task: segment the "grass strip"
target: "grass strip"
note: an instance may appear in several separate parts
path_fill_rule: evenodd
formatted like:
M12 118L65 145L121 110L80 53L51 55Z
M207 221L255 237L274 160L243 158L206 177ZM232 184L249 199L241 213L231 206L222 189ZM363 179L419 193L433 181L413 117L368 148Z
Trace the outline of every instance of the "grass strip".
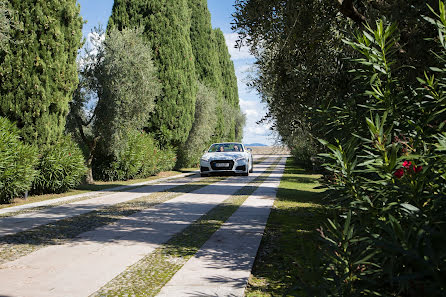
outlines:
M268 158L269 158L269 156L265 156L254 160L253 163L254 164L259 164L263 162Z
M50 194L36 195L30 196L26 199L22 198L15 198L13 202L9 204L0 204L0 209L29 204L44 201L51 200L59 198L67 197L90 192L94 192L101 191L127 185L131 185L137 183L143 182L150 181L162 178L170 177L194 171L197 168L189 168L185 169L181 169L180 171L170 171L162 172L154 176L146 177L148 178L135 179L124 181L114 181L108 182L102 181L98 181L93 184L83 184L79 186L75 189L69 190L68 192L56 194Z
M54 203L47 205L32 207L15 211L6 213L2 213L0 214L0 218L3 218L15 216L23 214L36 212L41 211L59 206L66 204L72 203L85 200L96 198L107 194L99 193L98 193L90 195L71 199ZM115 192L109 192L111 193L109 194L113 193Z
M161 289L172 277L202 246L258 187L262 183L266 180L280 159L278 159L262 174L247 185L240 189L230 197L194 222L181 232L172 237L168 242L127 269L91 296L95 297L104 296L155 296Z
M248 285L245 296L307 296L295 285L311 275L312 262L317 263L316 255L318 242L316 229L325 223L329 210L324 206L322 190L315 188L319 185L318 180L320 176L308 173L294 164L293 158L289 158L278 190L274 206L269 217Z
M7 204L0 204L0 209L23 205L50 200L93 192L99 192L117 187L126 186L132 186L132 184L149 181L179 175L183 173L188 173L198 169L199 168L186 168L179 171L173 171L163 172L155 176L151 176L147 178L124 181L114 181L110 182L98 181L93 184L84 184L79 186L75 189L69 190L68 192L57 194L49 194L29 196L27 199L19 198L14 199L13 203ZM108 195L110 193L102 193L98 194L94 194L83 197L68 200L55 203L49 205L33 207L17 211L0 214L0 218L8 217L39 211L66 204L76 202L93 198L104 195ZM254 164L258 164L264 162L269 156L265 156L254 161ZM138 185L131 188L134 189L148 185ZM116 192L128 191L128 188L115 191Z
M128 201L73 217L60 220L52 223L14 234L0 237L0 264L17 259L45 246L61 244L83 233L105 225L110 224L118 220L136 213L160 203L164 202L180 195L194 191L213 183L223 180L228 177L210 177L196 182L178 186L162 192L153 193L147 196Z
M49 198L46 200L50 200L58 198L73 196L77 194L91 193L91 195L75 198L54 203L47 205L32 207L12 212L4 213L0 213L0 218L10 217L22 214L35 212L40 211L67 204L91 199L120 192L124 192L147 186L147 184L139 185L132 186L132 183L120 185L115 184L110 187L95 187L100 185L90 185L97 190L83 191L75 190L76 194L71 195L67 195L53 198ZM119 186L129 186L129 187L107 192L101 192L101 191L118 187ZM155 180L159 178L146 178L148 179L133 180L133 184L134 183L145 181ZM166 181L160 181L160 182L149 184L152 185L156 185ZM173 181L183 177L169 179L169 181ZM45 196L50 196L56 194L50 194L48 195L42 195ZM44 199L38 201L46 201ZM37 200L32 202L38 202Z

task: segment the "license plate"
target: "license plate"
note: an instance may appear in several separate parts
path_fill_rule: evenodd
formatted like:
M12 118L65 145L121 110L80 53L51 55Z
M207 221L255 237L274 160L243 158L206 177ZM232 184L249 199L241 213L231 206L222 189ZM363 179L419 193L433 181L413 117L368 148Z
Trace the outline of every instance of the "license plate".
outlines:
M229 163L216 163L215 166L218 167L229 167Z

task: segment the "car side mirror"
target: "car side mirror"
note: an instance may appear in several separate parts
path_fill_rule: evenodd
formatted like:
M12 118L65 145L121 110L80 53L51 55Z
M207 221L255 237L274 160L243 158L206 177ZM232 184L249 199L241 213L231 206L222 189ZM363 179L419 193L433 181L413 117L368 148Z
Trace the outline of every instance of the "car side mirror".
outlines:
M247 148L247 151L252 152L252 149L251 148Z

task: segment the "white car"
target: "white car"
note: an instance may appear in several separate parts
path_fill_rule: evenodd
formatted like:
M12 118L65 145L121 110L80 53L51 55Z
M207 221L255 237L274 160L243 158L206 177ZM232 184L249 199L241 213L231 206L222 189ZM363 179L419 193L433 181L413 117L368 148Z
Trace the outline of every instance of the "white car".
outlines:
M213 143L200 159L200 170L201 176L207 176L212 173L216 173L231 172L248 176L250 172L253 173L253 160L251 150L250 148L246 148L240 143L226 142L228 143Z

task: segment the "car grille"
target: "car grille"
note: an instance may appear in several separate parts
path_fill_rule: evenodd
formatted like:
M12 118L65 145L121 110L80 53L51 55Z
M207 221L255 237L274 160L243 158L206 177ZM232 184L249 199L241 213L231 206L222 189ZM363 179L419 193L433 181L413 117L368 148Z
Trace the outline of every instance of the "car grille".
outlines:
M246 171L246 166L244 165L240 166L238 166L237 165L236 170L242 171Z
M232 160L215 160L210 162L211 168L216 171L228 170L232 170L234 165L234 161ZM229 167L217 167L217 165L215 165L220 163L229 163Z

